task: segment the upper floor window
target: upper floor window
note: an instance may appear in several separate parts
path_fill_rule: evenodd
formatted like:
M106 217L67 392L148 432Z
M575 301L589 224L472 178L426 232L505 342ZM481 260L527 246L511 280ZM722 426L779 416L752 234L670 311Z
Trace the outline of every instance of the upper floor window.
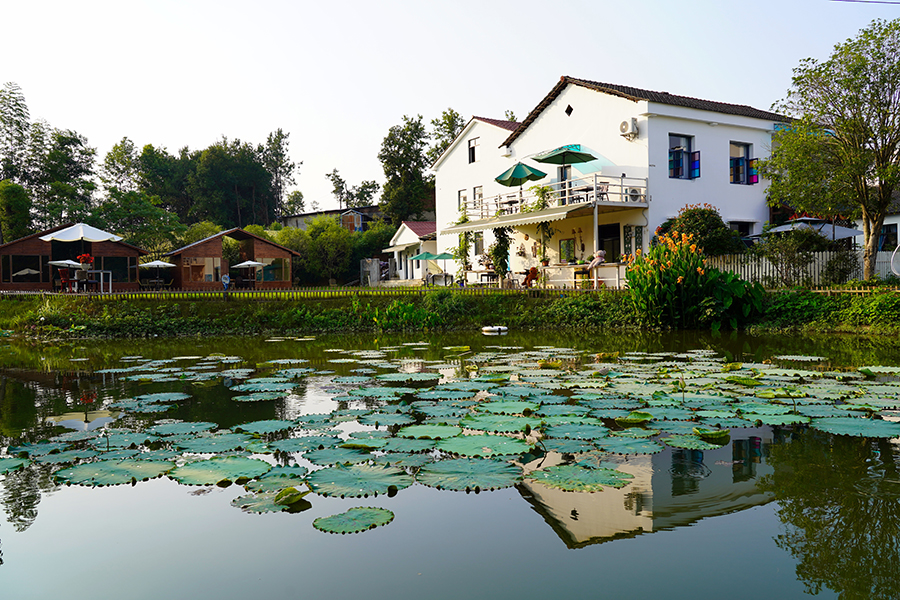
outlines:
M694 179L700 177L700 151L693 151L693 137L679 134L669 134L669 148L668 157L670 178Z
M458 211L464 211L466 207L467 201L467 190L458 190Z
M483 199L483 186L478 186L473 188L473 200L477 207Z
M752 158L752 148L751 144L739 142L730 142L730 158L729 162L730 174L730 182L737 184L746 184L750 185L758 183L757 159Z
M480 158L479 143L479 138L473 138L468 141L468 162L471 163L477 162Z

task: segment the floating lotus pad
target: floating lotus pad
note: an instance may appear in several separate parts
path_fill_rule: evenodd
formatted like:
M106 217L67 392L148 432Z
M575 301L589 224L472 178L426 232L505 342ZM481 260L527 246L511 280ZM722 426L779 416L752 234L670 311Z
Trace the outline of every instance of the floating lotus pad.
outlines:
M289 391L295 388L297 384L293 383L245 383L230 387L230 390L237 392L274 392L278 391L285 392Z
M236 430L254 434L265 434L278 432L293 429L296 425L295 421L285 420L262 420L235 426Z
M613 469L603 468L589 468L573 465L558 465L534 471L527 475L527 478L552 488L573 492L599 492L608 487L621 488L629 484L634 475Z
M96 457L99 453L95 450L77 449L73 449L57 453L53 453L33 458L35 462L41 464L65 464Z
M507 462L482 458L460 458L456 459L443 460L425 465L419 471L416 476L417 481L425 485L439 489L447 489L457 491L473 491L498 489L512 486L521 479L522 472L520 468Z
M497 455L508 455L521 454L530 450L530 445L523 440L499 435L464 435L441 440L436 444L436 448L445 452L462 456L476 456L489 457Z
M436 441L429 439L415 439L409 438L398 437L394 438L389 438L381 449L383 452L404 452L417 453L430 451L435 447Z
M215 457L210 459L191 462L176 468L168 473L169 477L185 485L213 485L227 481L238 481L242 479L252 479L262 476L272 468L270 464L258 459L244 457L229 456L225 457Z
M176 447L186 452L197 453L214 453L227 452L246 447L245 446L254 439L249 435L238 433L225 432L199 436L190 439L180 440L175 443Z
M834 434L859 437L886 438L900 437L900 423L876 419L845 417L827 417L812 420L812 427L819 430Z
M609 428L598 425L578 423L553 425L545 428L544 432L547 437L556 438L563 438L587 440L593 440L608 436Z
M134 399L144 402L155 403L167 403L183 401L192 398L189 394L178 392L163 392L159 393L155 393L137 396Z
M521 414L526 411L534 411L539 407L539 403L523 401L492 401L490 402L484 402L478 405L478 410L498 414L505 414L510 415Z
M553 451L561 453L577 454L595 451L597 447L587 441L561 438L555 439L543 439L540 445L548 451Z
M349 391L349 395L354 396L374 398L392 398L417 392L414 388L396 387L388 387L366 387L354 389Z
M128 460L106 460L82 464L58 471L54 475L54 479L60 483L73 484L89 486L102 486L128 484L138 481L144 481L158 477L168 472L175 467L175 463L170 461Z
M152 435L165 436L190 434L208 431L217 427L217 424L210 422L180 422L176 423L169 423L159 424L149 428L146 432Z
M366 451L343 447L331 447L322 449L309 451L303 454L305 459L315 464L325 466L340 464L352 464L365 462L371 459L372 455Z
M668 446L677 448L695 450L713 450L721 448L721 444L710 443L700 439L698 436L691 434L675 434L667 437L662 440Z
M504 415L476 414L470 414L459 421L459 426L469 429L491 432L508 433L523 431L527 428L536 428L540 426L542 420L535 418Z
M283 399L287 395L288 391L271 391L269 392L255 392L248 394L233 396L231 399L238 402L255 402L279 400Z
M303 436L305 437L292 438L270 442L268 446L274 450L291 453L298 452L305 452L325 448L335 447L345 441L340 438L332 436Z
M313 520L313 527L323 532L332 533L348 534L357 533L390 523L394 518L394 513L387 509L372 507L354 507L343 513L327 517L321 517Z
M402 428L397 433L398 436L403 437L420 439L424 438L437 440L449 438L462 434L462 428L454 426L437 424L435 425L426 424L424 425L413 425Z
M406 414L388 413L378 412L375 412L359 417L358 422L364 425L371 425L387 427L409 425L415 422L414 418Z
M29 460L20 458L6 457L0 457L0 474L6 474L20 469L29 464Z
M369 465L358 464L348 466L338 465L314 471L306 478L315 493L325 496L346 497L364 497L371 495L385 494L408 487L414 482L413 478L397 467L382 465Z
M57 442L44 442L25 444L8 448L9 455L34 457L46 455L55 452L61 451L69 447L69 443Z
M603 451L616 454L655 454L663 450L664 446L658 442L645 439L635 439L617 436L600 439L595 442L596 446Z

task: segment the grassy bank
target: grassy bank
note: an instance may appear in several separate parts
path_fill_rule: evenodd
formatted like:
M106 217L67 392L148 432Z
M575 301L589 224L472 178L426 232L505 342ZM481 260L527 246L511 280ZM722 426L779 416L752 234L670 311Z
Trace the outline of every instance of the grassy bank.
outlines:
M529 294L464 294L451 290L435 290L428 293L400 296L370 296L350 292L329 297L303 299L234 297L226 301L221 295L198 297L143 298L139 297L16 296L0 299L0 328L22 334L44 336L66 332L82 337L129 337L268 333L282 335L333 332L388 332L434 330L471 330L498 323L519 330L630 330L638 320L627 292ZM744 326L756 331L859 332L894 334L900 332L900 294L893 292L828 295L797 291L767 293L761 312L750 316Z

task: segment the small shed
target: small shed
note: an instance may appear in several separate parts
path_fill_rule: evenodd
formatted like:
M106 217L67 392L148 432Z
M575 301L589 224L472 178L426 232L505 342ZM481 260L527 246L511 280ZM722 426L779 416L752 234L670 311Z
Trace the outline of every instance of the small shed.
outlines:
M391 240L391 246L382 251L386 253L393 253L399 279L425 279L428 272L441 273L440 267L433 261L414 260L410 258L424 252L437 253L436 228L436 221L403 221L401 225Z
M67 223L0 245L0 290L13 291L51 291L60 289L60 277L58 268L50 264L50 261L77 260L77 256L87 253L94 257L93 268L111 273L113 290L138 290L138 264L140 256L147 255L147 251L122 241L45 241L40 238L73 226L73 223Z
M233 288L268 289L282 289L291 287L291 259L300 253L238 228L233 228L170 252L165 256L176 266L170 270L173 288L196 290L223 289L222 276L230 273ZM240 242L240 262L256 261L261 266L233 270L223 256L223 240L226 236Z

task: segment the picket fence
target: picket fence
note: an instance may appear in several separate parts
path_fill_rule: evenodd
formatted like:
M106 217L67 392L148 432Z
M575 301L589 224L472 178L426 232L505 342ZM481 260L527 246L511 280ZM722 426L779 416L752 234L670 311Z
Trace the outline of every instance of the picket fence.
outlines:
M745 254L716 256L708 259L708 266L727 272L735 273L745 280L759 283L763 285L777 287L786 283L807 287L824 285L843 282L826 281L826 269L830 261L843 253L837 252L812 252L810 264L787 274L784 269L764 258ZM881 280L894 276L891 269L891 252L878 252L876 259L876 273ZM864 264L862 250L855 250L850 253L855 268L847 279L862 279ZM894 268L900 270L900 256L894 259Z

